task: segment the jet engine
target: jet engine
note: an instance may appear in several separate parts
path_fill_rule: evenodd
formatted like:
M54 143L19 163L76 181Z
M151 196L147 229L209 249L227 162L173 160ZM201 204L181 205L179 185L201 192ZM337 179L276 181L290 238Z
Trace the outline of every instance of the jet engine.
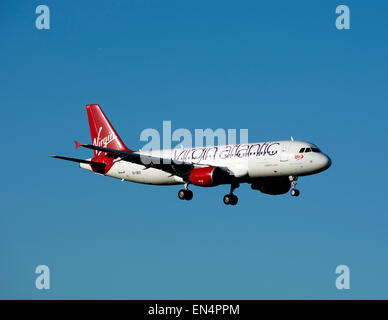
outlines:
M189 179L190 179L190 183L194 184L195 185L205 187L209 187L218 185L223 182L226 172L220 168L219 167L207 166L209 167L195 168L191 171Z
M291 184L291 183L288 177L272 177L270 178L263 178L256 180L251 184L251 188L255 190L258 190L265 194L276 195L284 194L288 192L290 190Z

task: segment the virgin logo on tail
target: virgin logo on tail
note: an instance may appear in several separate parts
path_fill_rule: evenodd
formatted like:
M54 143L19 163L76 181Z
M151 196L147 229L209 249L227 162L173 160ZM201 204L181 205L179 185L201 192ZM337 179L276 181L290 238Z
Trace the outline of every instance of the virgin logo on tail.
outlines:
M111 142L116 140L117 138L117 137L113 132L109 132L109 134L103 138L101 139L100 140L100 135L103 128L101 127L100 126L97 137L98 138L94 138L93 141L93 145L106 148ZM101 153L101 151L96 151L96 156L99 156Z

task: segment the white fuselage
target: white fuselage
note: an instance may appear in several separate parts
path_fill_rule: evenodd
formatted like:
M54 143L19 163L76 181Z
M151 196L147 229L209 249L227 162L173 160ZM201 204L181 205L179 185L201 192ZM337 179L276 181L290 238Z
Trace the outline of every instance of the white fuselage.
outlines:
M272 142L264 142L244 144L170 149L151 151L140 151L139 154L170 159L187 163L191 163L198 167L209 166L222 167L230 171L232 175L239 179L253 179L265 177L294 176L304 176L320 172L326 169L330 166L331 162L330 158L326 155L319 151L312 152L311 148L318 150L316 146L307 142L299 141L274 141ZM166 185L181 184L185 183L182 178L155 168L148 168L145 166L121 160L115 162L106 175L112 177L133 182L158 185ZM80 167L91 171L90 165L81 163ZM300 152L302 148L309 148L309 152Z

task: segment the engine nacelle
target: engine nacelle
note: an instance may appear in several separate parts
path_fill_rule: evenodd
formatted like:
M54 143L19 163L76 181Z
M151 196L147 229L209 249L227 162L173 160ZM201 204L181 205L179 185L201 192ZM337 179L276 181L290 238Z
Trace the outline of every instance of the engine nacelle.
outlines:
M252 183L251 188L255 190L258 190L265 194L276 195L284 194L288 192L290 190L291 184L291 183L288 177L272 177L270 178L262 178L257 180Z
M199 168L195 168L191 171L189 179L190 179L190 183L191 183L198 186L209 187L218 185L223 182L225 174L225 173L221 168L217 167L210 166L208 167Z

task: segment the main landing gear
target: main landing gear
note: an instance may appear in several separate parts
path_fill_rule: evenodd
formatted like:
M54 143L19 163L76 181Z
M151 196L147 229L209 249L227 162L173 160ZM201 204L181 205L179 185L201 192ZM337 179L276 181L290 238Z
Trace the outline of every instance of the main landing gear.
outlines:
M230 193L225 195L223 199L223 202L227 205L236 205L238 202L238 197L235 195L233 193L234 190L239 187L239 184L231 184L231 189Z
M300 191L297 189L295 189L295 187L297 183L296 180L297 182L298 177L294 176L289 176L289 180L291 181L291 185L292 187L290 192L291 196L292 196L296 197L300 195Z
M179 190L178 195L179 199L184 200L191 200L193 197L193 193L192 191L188 189L188 184L185 184L185 189L183 189Z

